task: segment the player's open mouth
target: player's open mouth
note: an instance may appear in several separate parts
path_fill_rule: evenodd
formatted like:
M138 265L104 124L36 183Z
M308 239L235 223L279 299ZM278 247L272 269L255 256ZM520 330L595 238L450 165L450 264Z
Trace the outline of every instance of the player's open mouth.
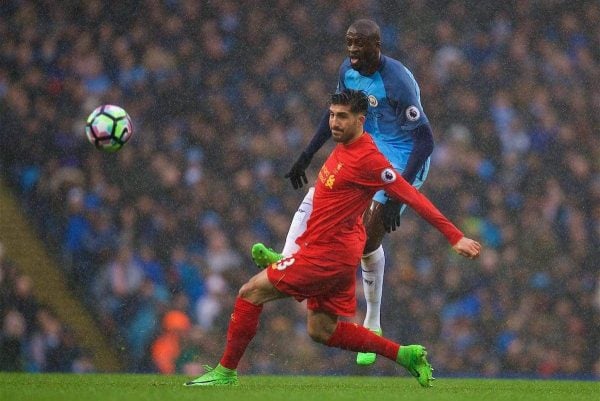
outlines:
M359 63L360 59L358 57L354 56L351 56L349 57L351 65L354 65Z

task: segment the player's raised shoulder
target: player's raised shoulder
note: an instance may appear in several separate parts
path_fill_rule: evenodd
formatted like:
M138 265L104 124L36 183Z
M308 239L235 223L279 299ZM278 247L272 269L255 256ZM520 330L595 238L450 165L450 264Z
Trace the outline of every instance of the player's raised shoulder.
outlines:
M378 169L383 165L388 166L389 162L386 158L381 152L374 141L371 135L367 132L362 139L360 159L359 159L363 169L368 171Z
M403 69L407 67L399 60L383 54L381 56L382 60L382 64L387 68L398 69Z
M339 72L342 74L351 69L352 69L351 63L349 58L347 56L342 62L340 65Z
M416 81L411 71L401 62L388 56L382 55L383 67L381 70L382 74L385 80L396 85L408 86L408 87L416 85Z

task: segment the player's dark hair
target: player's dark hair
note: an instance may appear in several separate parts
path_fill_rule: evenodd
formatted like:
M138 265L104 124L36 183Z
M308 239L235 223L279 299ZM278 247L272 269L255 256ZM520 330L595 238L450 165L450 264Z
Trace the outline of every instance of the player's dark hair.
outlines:
M346 89L339 93L332 94L330 98L330 104L335 105L350 105L351 112L359 114L366 115L368 109L369 103L367 95L364 91L350 89Z
M369 39L373 39L379 41L381 37L380 28L376 22L370 19L357 19L350 25L349 29L353 29L357 32L361 33L368 37Z

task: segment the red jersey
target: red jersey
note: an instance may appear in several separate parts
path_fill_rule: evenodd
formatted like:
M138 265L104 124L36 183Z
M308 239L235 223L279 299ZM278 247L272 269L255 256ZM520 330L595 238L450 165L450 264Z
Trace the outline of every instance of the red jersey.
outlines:
M371 136L366 132L350 145L338 144L330 155L321 169L316 180L312 214L307 223L307 229L296 241L300 248L299 252L308 259L313 259L316 264L320 260L326 260L352 266L358 265L365 245L366 234L361 217L377 191L383 189L390 196L408 205L422 217L444 234L452 246L464 236L429 200L400 176L376 146Z

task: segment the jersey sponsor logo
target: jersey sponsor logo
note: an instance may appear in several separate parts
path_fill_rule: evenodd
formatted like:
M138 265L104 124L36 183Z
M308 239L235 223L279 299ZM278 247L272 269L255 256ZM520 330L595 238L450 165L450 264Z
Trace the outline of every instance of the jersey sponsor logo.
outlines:
M326 165L323 165L318 175L319 180L323 183L325 183L327 179L327 178L330 174L330 172Z
M406 118L410 121L417 121L420 117L420 113L419 109L416 106L412 105L407 108L405 112Z
M376 107L378 106L378 102L377 98L373 95L369 95L368 98L369 105L372 107Z
M386 168L386 169L382 171L381 176L382 180L386 183L390 183L395 181L397 177L395 171L391 168Z
M335 175L330 175L327 179L324 185L330 189L332 189L335 182Z
M272 269L281 271L284 270L290 266L295 263L295 258L291 257L289 257L272 264Z
M320 171L318 176L320 181L324 184L325 188L326 187L332 190L335 183L335 177L338 172L343 168L343 163L338 162L331 172L325 164Z

